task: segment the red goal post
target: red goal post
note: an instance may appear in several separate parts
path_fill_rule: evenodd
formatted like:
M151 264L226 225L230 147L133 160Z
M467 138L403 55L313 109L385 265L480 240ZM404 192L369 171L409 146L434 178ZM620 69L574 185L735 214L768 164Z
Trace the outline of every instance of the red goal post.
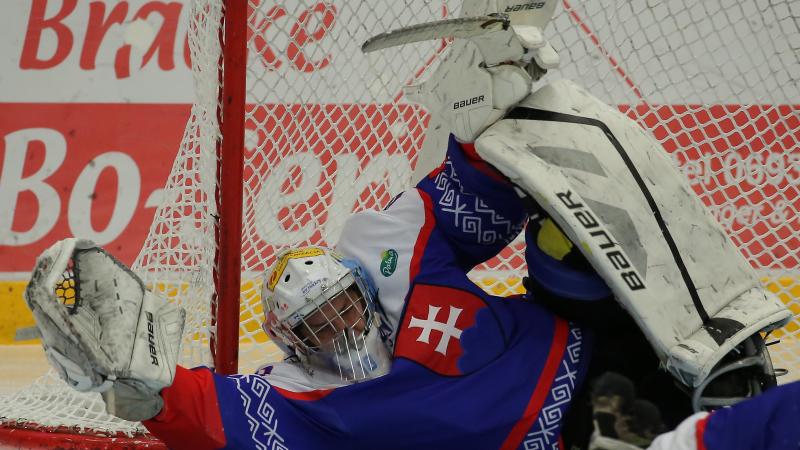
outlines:
M239 312L241 275L242 221L242 211L244 155L244 129L246 94L248 15L247 0L224 0L225 5L222 32L222 63L221 72L222 83L219 102L219 117L221 137L218 141L219 151L217 194L218 224L216 228L217 251L215 261L215 296L212 300L211 320L216 329L211 342L215 369L222 374L236 374L238 368Z
M448 41L427 42L365 55L358 48L370 36L402 26L459 16L462 0L288 0L186 0L185 17L188 22L196 101L151 230L134 268L152 288L188 309L181 365L211 365L224 372L249 371L281 356L261 330L260 276L281 249L294 245L335 244L345 218L354 211L381 207L435 164L443 151L447 130L422 108L403 99L401 86L424 79L448 51ZM798 8L792 1L560 0L555 19L544 33L562 57L562 68L550 72L542 82L564 77L577 81L602 100L616 106L657 138L763 280L796 314L800 314L800 68ZM45 437L63 429L102 435L144 437L142 426L106 416L100 397L73 393L51 374L1 402L0 444L14 432L14 424L35 424ZM519 291L525 267L521 244L516 242L470 276L483 287L499 295ZM797 319L775 334L783 343L770 347L777 366L800 370L799 323Z

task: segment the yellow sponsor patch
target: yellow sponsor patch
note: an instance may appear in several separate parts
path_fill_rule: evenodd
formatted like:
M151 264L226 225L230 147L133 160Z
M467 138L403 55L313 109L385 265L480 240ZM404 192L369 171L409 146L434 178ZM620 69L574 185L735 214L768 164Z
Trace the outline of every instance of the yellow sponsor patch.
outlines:
M278 261L276 266L271 275L268 284L269 290L274 290L275 286L282 275L290 259L296 259L324 255L324 250L319 248L311 247L309 248L304 248L290 251L282 255Z

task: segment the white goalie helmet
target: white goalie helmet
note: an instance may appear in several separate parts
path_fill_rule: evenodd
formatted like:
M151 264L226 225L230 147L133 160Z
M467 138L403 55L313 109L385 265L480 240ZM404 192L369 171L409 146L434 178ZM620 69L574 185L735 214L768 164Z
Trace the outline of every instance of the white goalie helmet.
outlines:
M282 252L263 283L262 298L265 315L264 330L287 353L296 355L310 374L319 369L338 374L344 381L356 381L374 378L389 372L390 356L379 330L380 320L376 305L376 291L364 270L355 260L346 259L331 249L323 247L306 247Z

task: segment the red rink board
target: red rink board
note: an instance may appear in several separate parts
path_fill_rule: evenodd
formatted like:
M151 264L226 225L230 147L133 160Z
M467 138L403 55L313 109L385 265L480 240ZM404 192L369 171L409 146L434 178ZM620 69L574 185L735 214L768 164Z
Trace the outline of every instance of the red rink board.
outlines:
M148 201L151 195L163 186L175 157L190 109L189 105L110 104L3 104L0 111L0 196L4 201L5 219L0 219L0 272L29 272L33 266L36 256L55 241L73 235L92 238L100 242L126 263L131 263L141 248L148 231L155 209Z
M756 268L793 269L800 266L800 148L800 105L714 105L702 108L697 105L663 105L655 106L620 107L632 117L637 116L674 158L696 192Z
M132 263L146 236L154 213L156 197L150 196L165 184L190 111L189 105L122 104L4 104L0 111L0 191L8 216L0 219L0 272L28 272L38 254L54 241L75 234L98 240L126 263ZM620 107L623 112L636 113L674 157L696 191L757 268L798 268L800 194L800 121L797 106L757 106L719 105L699 110L685 105ZM264 186L273 175L279 152L290 145L312 153L323 165L324 176L312 181L311 194L281 208L275 219L288 233L303 228L315 213L324 229L331 207L353 208L355 204L337 205L336 185L355 182L370 188L356 193L361 204L374 208L390 199L386 186L373 183L378 163L369 158L401 157L411 165L411 154L422 146L422 127L427 124L427 114L411 106L345 105L271 105L257 110L247 125L261 145L269 134L265 161L257 170ZM273 183L275 199L291 192L300 171L299 167ZM351 177L335 177L338 166L330 162L349 154L356 156L357 168ZM267 236L256 236L258 254L244 255L256 259L272 255ZM386 127L400 122L407 131L398 137ZM310 208L306 201L317 201Z

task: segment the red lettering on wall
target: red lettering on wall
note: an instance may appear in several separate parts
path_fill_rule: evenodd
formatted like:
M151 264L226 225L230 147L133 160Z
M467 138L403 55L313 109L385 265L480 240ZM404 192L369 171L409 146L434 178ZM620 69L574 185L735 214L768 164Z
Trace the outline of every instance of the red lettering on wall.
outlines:
M81 15L87 22L83 25L75 26L74 14L79 0L61 0L59 12L47 18L48 5L59 0L33 0L20 65L21 69L36 70L50 69L63 63L70 55L73 49L80 47L79 67L84 70L96 70L98 60L108 56L100 55L103 48L113 51L115 76L119 79L129 78L136 67L134 47L120 39L120 33L111 32L115 26L124 27L141 19L156 28L153 38L137 66L142 69L154 59L161 70L168 71L176 69L175 50L181 49L186 67L191 67L190 49L185 35L179 43L178 36L184 3L176 1L146 1L134 12L129 1L119 0L113 3L99 0L79 3L89 11ZM268 71L291 70L311 72L325 68L332 63L332 53L323 47L323 42L334 27L338 12L332 4L320 1L308 8L293 11L282 5L251 5L248 34L252 47ZM39 55L43 49L56 47L53 55ZM48 44L55 38L55 46ZM74 42L82 37L84 42ZM284 39L275 39L282 34Z
M336 16L336 9L333 5L320 2L313 7L303 12L291 29L290 34L291 42L287 48L287 55L289 59L298 70L304 72L311 72L322 69L330 63L331 57L329 53L324 57L317 61L310 61L304 51L304 48L310 44L320 42L327 34L334 24ZM318 24L314 31L308 31L313 19L317 20Z
M188 33L184 36L183 47L183 56L186 67L191 68L192 64L191 63L191 51L189 45L189 38Z
M78 0L63 0L60 11L53 17L45 19L47 0L33 0L24 44L20 60L20 69L46 69L54 67L64 61L71 51L74 39L72 32L62 21L73 12ZM42 34L47 28L56 34L56 49L54 53L49 59L40 57L39 51Z
M166 71L175 69L173 50L178 42L177 37L183 4L179 2L150 1L146 3L129 19L128 14L130 8L128 1L118 1L108 13L106 1L92 1L89 5L88 21L79 59L79 66L84 70L95 70L99 51L107 39L109 30L116 25L122 25L130 21L149 19L154 14L160 15L161 22L157 32L150 46L142 58L140 67L144 67L155 57L160 68ZM20 61L20 68L37 70L50 69L64 62L71 52L76 34L62 21L75 11L77 0L62 0L61 7L57 14L50 18L45 18L48 0L33 0L26 36ZM122 43L116 51L115 60L115 74L118 79L131 77L131 69L132 47L128 44ZM42 41L42 36L46 29L55 34L56 42L56 51L50 58L39 55ZM187 67L191 67L188 43L185 37L183 44L184 59Z
M5 209L0 218L0 272L27 272L33 267L36 256L55 241L70 236L86 237L101 242L127 265L134 261L149 230L158 197L150 197L164 186L172 164L163 164L174 159L191 106L183 104L84 104L6 103L0 111L0 172L6 172L0 179L0 200Z
M170 3L152 2L144 5L135 15L135 19L146 19L154 12L160 14L163 19L162 24L150 47L143 58L142 67L146 66L153 56L158 52L158 64L161 69L166 70L170 70L174 69L175 65L173 58L173 50L177 41L176 34L181 17L182 4L175 2Z
M134 15L133 20L144 20L154 13L160 14L163 19L156 36L142 59L141 67L145 67L157 52L158 54L158 66L165 71L174 69L173 49L177 41L176 36L181 16L182 4L175 2L170 3L156 2L150 2L143 5ZM115 60L115 72L118 79L129 77L131 72L131 45L125 44L118 50ZM187 66L191 66L187 57Z
M286 10L280 6L274 6L266 12L266 18L259 21L251 20L251 24L248 28L248 41L252 41L255 49L261 57L263 62L268 70L275 71L279 69L282 63L277 57L275 53L270 47L269 43L266 38L266 34L270 27L279 19L287 15Z
M120 2L115 5L106 19L105 17L106 3L99 1L95 1L90 4L90 11L86 34L80 58L80 68L86 70L93 70L96 66L97 54L106 34L113 24L122 24L125 20L128 10L128 2Z

